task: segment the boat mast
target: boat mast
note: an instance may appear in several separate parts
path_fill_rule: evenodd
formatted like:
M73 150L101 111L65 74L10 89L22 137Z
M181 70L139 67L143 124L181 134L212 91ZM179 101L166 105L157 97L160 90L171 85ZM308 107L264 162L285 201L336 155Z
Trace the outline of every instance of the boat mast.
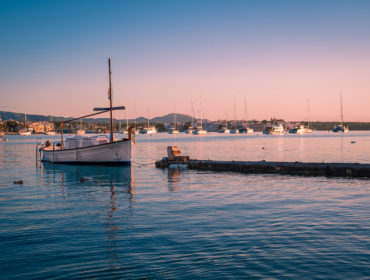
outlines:
M134 104L135 116L135 134L137 130L137 116L136 103L136 99Z
M129 128L128 114L128 112L126 109L126 130L130 129Z
M247 107L246 96L244 96L244 114L245 124L246 128L248 128L247 113Z
M147 113L148 117L147 122L147 127L149 131L150 121L150 116L148 106L147 107Z
M112 106L112 95L111 78L111 63L110 58L108 58L109 74L109 92L110 108L110 138L110 142L113 142L113 123Z
M191 106L192 114L191 127L194 128L194 124L195 112L192 99L191 100Z
M307 118L308 128L310 128L310 108L309 99L307 99Z
M233 105L234 109L234 127L236 130L237 125L236 127L236 109L235 96L234 97L233 103L234 107Z
M174 106L174 112L175 110L174 115L174 130L176 130L176 106Z
M202 100L200 97L200 109L199 113L201 120L201 130L203 130L203 113L202 108L203 110L202 105Z
M340 93L340 98L341 112L341 124L343 127L343 110L342 97L342 93Z

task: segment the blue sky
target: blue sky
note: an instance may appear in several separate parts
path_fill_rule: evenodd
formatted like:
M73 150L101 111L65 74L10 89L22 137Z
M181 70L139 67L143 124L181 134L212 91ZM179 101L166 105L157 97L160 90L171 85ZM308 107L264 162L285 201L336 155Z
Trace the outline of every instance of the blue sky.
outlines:
M233 99L240 103L246 95L252 118L283 117L290 120L303 118L306 100L310 100L313 118L320 120L337 120L339 91L343 92L346 116L352 120L370 121L367 109L370 102L369 67L370 43L370 1L21 1L0 1L1 50L0 83L1 104L10 111L60 115L76 115L90 111L91 107L106 103L107 73L106 61L109 55L112 59L114 95L115 101L128 107L132 115L135 102L137 115L145 115L147 104L153 116L172 112L175 106L178 112L190 114L190 100L205 100L204 114L211 119L223 118L227 110L231 115ZM276 108L276 103L282 103L281 109Z

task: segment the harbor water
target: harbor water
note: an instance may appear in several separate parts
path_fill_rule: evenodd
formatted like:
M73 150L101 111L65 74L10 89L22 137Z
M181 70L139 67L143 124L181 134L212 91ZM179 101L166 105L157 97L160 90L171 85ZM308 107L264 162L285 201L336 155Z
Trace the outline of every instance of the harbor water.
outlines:
M154 168L154 161L166 156L166 146L177 145L182 152L194 159L231 160L301 161L306 162L349 162L370 163L370 132L352 132L344 134L325 132L315 132L309 135L270 136L257 133L249 135L234 135L210 134L199 136L180 134L138 135L133 150L132 167L76 166L41 163L35 160L35 146L43 139L57 140L59 136L7 136L8 142L0 144L0 279L250 279L370 279L370 180L362 179L219 173L184 170L163 170ZM23 180L23 184L13 184L18 180Z

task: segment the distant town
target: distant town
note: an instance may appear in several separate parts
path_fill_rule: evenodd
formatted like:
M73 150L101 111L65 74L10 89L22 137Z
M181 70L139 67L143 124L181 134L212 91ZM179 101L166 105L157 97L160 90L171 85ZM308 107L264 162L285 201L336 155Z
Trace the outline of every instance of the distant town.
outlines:
M167 132L175 128L180 132L184 132L191 128L201 127L208 132L220 132L221 128L232 129L241 129L245 127L251 128L255 132L261 132L275 124L280 124L286 130L290 130L301 125L309 126L313 130L332 130L334 126L339 124L339 122L318 122L296 121L286 121L282 119L271 118L270 120L215 120L217 121L195 119L188 115L172 113L164 116L151 119L147 119L143 117L132 119L114 119L114 130L117 132L124 132L128 127L132 126L139 132L149 127L155 127L157 132ZM34 134L45 134L60 133L60 123L68 118L37 115L30 115L8 112L0 112L0 132L11 134L25 133ZM78 130L83 130L87 133L103 133L109 130L109 118L102 118L96 119L90 118L80 121L72 122L64 125L64 133L74 133ZM345 124L352 130L370 130L370 122L346 122Z

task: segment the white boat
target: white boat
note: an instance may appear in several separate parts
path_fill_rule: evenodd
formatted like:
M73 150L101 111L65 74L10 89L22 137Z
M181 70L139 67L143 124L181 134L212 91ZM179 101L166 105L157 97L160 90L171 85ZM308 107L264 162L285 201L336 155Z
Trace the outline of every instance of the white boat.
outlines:
M297 132L295 133L300 134L305 134L312 133L312 129L311 129L307 126L303 125L299 125L298 129L297 127Z
M156 128L154 127L156 126L150 126L150 117L148 107L147 108L148 117L147 122L147 128L142 129L139 133L142 134L156 134L157 132Z
M349 128L345 126L344 127L343 118L343 109L342 98L342 94L340 94L340 98L341 114L341 124L338 125L333 128L332 132L340 132L344 133L349 132Z
M31 135L32 133L32 128L29 128L28 125L27 121L26 112L25 114L24 129L20 130L18 134L18 135L27 136Z
M177 128L176 115L176 111L174 114L174 127L169 129L168 133L171 134L178 134L179 132L180 131L175 128Z
M250 128L249 126L249 122L247 120L247 106L246 97L244 97L244 119L245 125L241 128L239 129L239 133L244 133L249 134L254 132L253 128Z
M64 147L53 145L44 146L41 151L41 160L45 162L72 164L106 164L125 165L129 165L131 160L131 139L124 139L117 141L110 142L108 137L106 135L98 136L86 136L76 135L73 137L67 138L63 146Z
M151 127L145 128L140 131L139 133L142 134L156 134L157 132L156 128L153 126Z
M192 99L191 101L191 108L192 114L191 112L192 116L191 123L190 125L185 131L186 134L192 134L194 130L193 125L194 125L195 113Z
M46 135L55 135L56 134L55 131L48 131L47 130Z
M170 134L178 134L179 132L180 131L174 128L170 128L168 132Z
M272 135L283 135L285 134L285 130L283 124L279 123L274 123L276 124L273 124L271 132Z
M202 135L207 133L207 131L201 128L197 128L193 130L192 133L192 134L197 135Z
M239 132L238 127L237 129L236 114L236 109L235 96L234 98L233 104L234 106L234 124L231 130L230 129L230 134L238 134Z
M200 113L199 111L200 119L200 126L198 126L195 128L193 128L192 133L194 135L203 135L207 133L207 131L203 129L203 113ZM202 105L199 106L202 107Z
M266 127L263 132L263 134L279 135L283 135L285 134L285 130L283 124L279 123L275 123L270 127Z
M20 133L17 134L24 136L28 136L32 134L32 131L29 129L25 129L18 132Z
M110 57L108 60L109 70L109 89L108 94L110 102L110 108L93 108L97 112L82 117L69 120L61 123L61 143L51 143L47 141L45 144L38 145L37 150L38 154L43 162L73 164L79 164L130 165L131 161L131 148L132 142L130 133L128 138L115 141L113 137L113 121L112 110L124 110L126 107L112 107L111 71ZM107 112L110 112L110 139L106 135L100 136L94 136L76 135L63 141L63 123L69 122Z
M193 131L193 127L191 126L189 126L188 129L185 130L185 133L188 134L192 134Z

